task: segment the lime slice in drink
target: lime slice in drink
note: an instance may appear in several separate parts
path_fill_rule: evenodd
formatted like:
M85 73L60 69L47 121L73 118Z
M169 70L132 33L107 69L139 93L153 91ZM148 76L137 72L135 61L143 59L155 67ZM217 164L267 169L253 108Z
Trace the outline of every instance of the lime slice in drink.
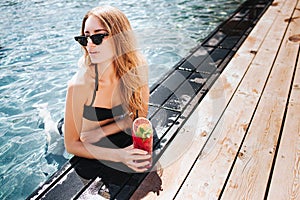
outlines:
M150 138L153 133L152 125L150 121L147 119L143 117L140 117L134 120L132 130L133 128L133 133L138 137L145 139Z

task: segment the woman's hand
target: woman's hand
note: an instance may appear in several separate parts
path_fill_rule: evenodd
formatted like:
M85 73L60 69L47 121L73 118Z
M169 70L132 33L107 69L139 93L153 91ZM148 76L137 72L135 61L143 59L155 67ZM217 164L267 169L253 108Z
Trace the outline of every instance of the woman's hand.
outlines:
M132 145L120 150L118 157L119 157L119 161L123 163L129 167L130 168L137 172L144 172L148 170L149 169L145 167L150 164L149 160L147 160L151 158L151 154L150 156L147 151L142 150L134 148L133 145Z
M104 136L105 138L104 131L103 133L102 128L98 128L90 131L82 132L81 131L80 139L82 142L93 143L100 141Z

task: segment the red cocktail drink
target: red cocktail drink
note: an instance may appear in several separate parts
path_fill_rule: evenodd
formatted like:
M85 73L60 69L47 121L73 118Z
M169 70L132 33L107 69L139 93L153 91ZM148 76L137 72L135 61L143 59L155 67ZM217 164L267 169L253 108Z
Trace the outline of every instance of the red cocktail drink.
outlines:
M150 155L152 155L153 141L153 131L151 122L147 119L143 117L138 117L140 118L135 119L133 123L132 130L132 135L134 148L136 148L147 151ZM152 164L152 158L149 159L150 163L148 166L145 167L150 168Z

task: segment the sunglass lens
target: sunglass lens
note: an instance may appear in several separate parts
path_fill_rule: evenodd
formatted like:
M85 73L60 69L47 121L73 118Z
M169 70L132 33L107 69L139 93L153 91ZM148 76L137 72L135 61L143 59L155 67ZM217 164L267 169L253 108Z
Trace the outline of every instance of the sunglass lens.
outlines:
M98 35L93 35L90 37L94 44L96 45L100 45L101 44L103 39L103 35L101 34L96 34Z
M80 44L83 46L87 46L87 44L88 42L86 37L84 36L79 36L75 37L75 40Z

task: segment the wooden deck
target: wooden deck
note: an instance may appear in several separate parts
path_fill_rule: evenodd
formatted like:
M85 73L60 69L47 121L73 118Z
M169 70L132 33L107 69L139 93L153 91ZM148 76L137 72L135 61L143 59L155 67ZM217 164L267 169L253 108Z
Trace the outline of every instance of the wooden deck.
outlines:
M163 190L158 197L155 193L149 193L144 199L245 199L284 199L300 199L300 63L299 59L300 25L300 0L275 0L258 22L212 87L163 154L159 161L163 169L163 173L161 177ZM134 200L141 188L139 188L132 197Z

